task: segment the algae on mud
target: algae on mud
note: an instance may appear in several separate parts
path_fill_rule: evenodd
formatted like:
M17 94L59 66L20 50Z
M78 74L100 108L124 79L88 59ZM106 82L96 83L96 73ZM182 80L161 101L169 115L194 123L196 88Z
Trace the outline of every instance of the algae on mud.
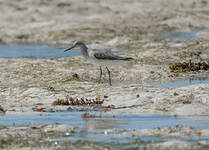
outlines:
M189 72L194 71L196 72L202 70L207 70L205 71L209 70L209 62L203 62L205 61L201 62L195 62L195 63L190 60L187 64L187 62L180 63L179 61L179 63L175 63L175 64L169 66L169 67L172 73L173 72Z
M70 96L66 96L66 99L65 100L59 99L53 102L52 105L80 105L78 106L86 105L90 105L91 106L96 105L100 105L105 101L103 100L99 100L101 99L97 97L96 99L92 99L84 98L83 97L79 99L75 98L73 98Z

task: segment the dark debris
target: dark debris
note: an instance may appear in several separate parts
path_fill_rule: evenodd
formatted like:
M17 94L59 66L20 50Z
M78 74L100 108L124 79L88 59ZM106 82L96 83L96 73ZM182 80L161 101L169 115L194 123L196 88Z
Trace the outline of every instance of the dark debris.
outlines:
M183 73L188 72L195 71L197 72L201 70L205 70L205 71L209 70L209 60L208 62L202 61L204 62L197 62L195 63L190 60L189 62L185 62L181 63L179 62L169 66L171 72L179 73Z
M83 98L77 99L79 98L72 98L71 96L67 96L66 99L62 100L64 99L59 99L53 102L52 105L99 105L103 104L104 100L100 100L99 98L93 99Z
M96 118L97 116L93 114L85 113L81 115L81 118L85 119L90 118Z
M0 113L1 115L5 115L6 111L6 109L5 111L1 105L0 106Z

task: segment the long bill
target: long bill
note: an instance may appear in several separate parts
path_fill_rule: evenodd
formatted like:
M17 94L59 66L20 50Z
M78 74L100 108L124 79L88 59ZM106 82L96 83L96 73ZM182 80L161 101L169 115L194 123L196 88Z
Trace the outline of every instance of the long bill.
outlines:
M73 46L69 48L65 50L64 51L64 52L68 51L74 48L76 46Z

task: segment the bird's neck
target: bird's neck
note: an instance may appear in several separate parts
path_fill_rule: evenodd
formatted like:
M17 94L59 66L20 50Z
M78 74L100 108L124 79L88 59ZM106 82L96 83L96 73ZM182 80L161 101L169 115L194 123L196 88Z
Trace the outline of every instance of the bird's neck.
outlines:
M81 51L81 55L86 58L90 57L89 56L88 49L86 45L81 45L80 47Z

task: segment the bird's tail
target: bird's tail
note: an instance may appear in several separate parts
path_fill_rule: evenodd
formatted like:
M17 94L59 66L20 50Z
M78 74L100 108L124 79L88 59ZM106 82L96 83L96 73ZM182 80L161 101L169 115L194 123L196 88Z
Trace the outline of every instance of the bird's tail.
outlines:
M133 60L133 58L131 57L125 57L124 60L130 61L128 60Z

